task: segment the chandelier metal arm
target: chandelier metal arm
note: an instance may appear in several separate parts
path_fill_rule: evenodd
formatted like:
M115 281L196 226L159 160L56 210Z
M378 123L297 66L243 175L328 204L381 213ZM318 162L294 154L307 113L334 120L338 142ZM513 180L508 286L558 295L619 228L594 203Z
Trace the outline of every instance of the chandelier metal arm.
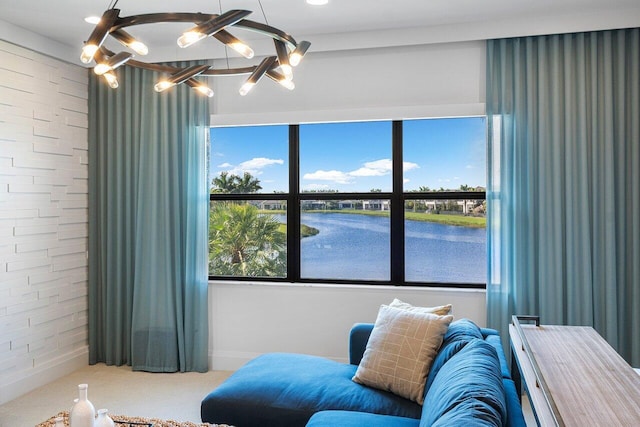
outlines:
M205 14L199 13L157 13L134 15L126 17L119 17L111 27L110 32L130 26L148 24L174 22L188 22L196 24L200 24L220 16L217 14ZM233 25L233 27L238 27L265 35L281 41L287 43L291 49L297 48L297 42L291 35L271 26L246 19L242 19Z
M173 85L184 82L208 96L212 96L213 92L193 78L197 75L204 76L224 76L250 74L248 84L254 84L265 74L291 91L294 87L289 60L290 54L301 58L309 47L309 42L304 41L299 44L291 35L272 26L245 19L237 19L248 15L251 11L243 10L231 10L223 14L187 13L155 13L135 15L124 17L119 17L120 9L111 8L104 13L102 22L97 25L83 49L82 59L86 64L95 59L102 71L107 70L103 75L112 88L118 87L116 76L111 70L123 64L134 67L167 74L174 77L156 84L156 90L162 91ZM147 47L125 31L124 28L137 25L161 23L181 23L191 23L197 26L184 33L178 41L178 46L185 47L200 39L210 36L231 47L247 58L253 57L253 50L226 30L232 28L242 28L274 39L277 55L266 58L259 64L251 66L221 69L216 69L209 65L200 65L193 75L189 74L189 70L165 64L149 63L132 59L132 55L121 52L117 54L105 47L103 43L108 34L140 55L147 54ZM197 32L195 40L185 39L191 30ZM180 77L185 72L185 78Z

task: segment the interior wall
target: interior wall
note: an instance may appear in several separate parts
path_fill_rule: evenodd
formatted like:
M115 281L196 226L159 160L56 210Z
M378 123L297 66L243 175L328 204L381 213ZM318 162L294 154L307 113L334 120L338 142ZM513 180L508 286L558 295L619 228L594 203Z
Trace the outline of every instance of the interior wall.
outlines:
M481 326L485 326L486 311L485 291L477 289L469 290L456 289L378 286L264 284L241 282L216 282L209 285L211 365L213 369L234 370L258 355L269 352L291 352L317 355L348 363L348 340L350 327L357 322L375 322L380 304L388 304L395 298L420 306L453 304L453 314L456 319L469 318Z
M82 68L0 41L0 404L87 364L87 246L88 216L87 71Z
M240 97L237 91L244 77L219 78L215 80L212 121L213 125L231 125L440 117L484 114L485 47L483 42L462 42L393 48L373 49L309 54L294 72L296 89L290 92L271 81L260 81L246 97ZM438 289L414 287L392 287L267 284L239 282L211 282L210 287L210 349L212 369L235 369L259 354L275 351L296 352L319 355L346 362L349 328L356 322L374 322L379 306L396 297L417 305L453 304L456 318L467 317L484 327L486 315L485 290Z

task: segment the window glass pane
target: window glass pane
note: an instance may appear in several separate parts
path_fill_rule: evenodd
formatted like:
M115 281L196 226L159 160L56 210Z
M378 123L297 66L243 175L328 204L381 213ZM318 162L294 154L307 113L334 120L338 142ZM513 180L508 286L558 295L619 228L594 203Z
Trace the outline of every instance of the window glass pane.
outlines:
M412 120L403 122L403 138L404 192L418 191L459 190L470 191L474 189L484 190L486 186L486 130L484 117Z
M474 214L464 215L461 211L478 212L486 207L485 200L420 200L405 202L405 281L410 282L423 282L477 284L486 283L486 222L483 214Z
M486 283L486 200L434 200L406 200L405 205L405 277L408 282L465 283ZM484 118L456 118L407 121L403 122L404 156L404 192L455 191L485 191L486 181L486 135Z
M349 123L308 124L300 126L300 184L302 192L390 192L392 188L391 160L392 138L392 129L391 122L358 122Z
M335 200L319 201L305 200L301 203L301 277L307 279L379 280L390 280L390 233L389 200Z
M286 277L287 267L286 232L286 201L265 200L261 201L253 200L249 201L211 201L209 216L209 274L216 276L247 277Z
M216 127L211 129L211 147L209 155L209 183L211 192L220 193L238 193L236 194L288 192L288 126L284 125L272 126Z

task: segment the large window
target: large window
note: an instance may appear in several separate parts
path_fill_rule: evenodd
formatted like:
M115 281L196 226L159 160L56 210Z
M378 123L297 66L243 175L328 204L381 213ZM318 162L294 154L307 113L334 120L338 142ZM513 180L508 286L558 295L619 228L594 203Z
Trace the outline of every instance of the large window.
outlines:
M486 281L485 186L485 118L468 118L265 126L212 128L209 175L211 193L209 231L210 279L261 279L279 281L483 287Z

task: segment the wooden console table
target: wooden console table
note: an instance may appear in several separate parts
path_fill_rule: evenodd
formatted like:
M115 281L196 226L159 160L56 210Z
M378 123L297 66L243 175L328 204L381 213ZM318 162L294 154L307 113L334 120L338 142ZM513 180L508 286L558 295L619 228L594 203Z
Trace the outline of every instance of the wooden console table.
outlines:
M640 426L640 377L626 361L591 327L540 325L539 318L530 316L514 316L509 329L512 358L512 374L518 390L524 385L539 426ZM535 325L519 323L523 321L535 321Z

